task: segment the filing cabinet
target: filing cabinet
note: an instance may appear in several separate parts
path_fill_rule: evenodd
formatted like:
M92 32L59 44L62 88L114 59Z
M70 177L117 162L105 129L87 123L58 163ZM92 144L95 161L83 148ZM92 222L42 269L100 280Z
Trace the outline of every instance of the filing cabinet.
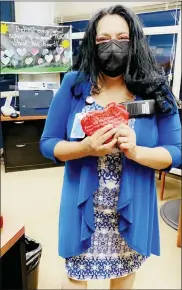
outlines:
M52 160L47 159L41 154L39 146L40 139L44 128L45 120L39 119L35 120L20 120L1 122L3 139L4 154L4 158L5 172L10 172L14 171L23 170L43 168L57 166ZM58 165L64 165L62 162Z

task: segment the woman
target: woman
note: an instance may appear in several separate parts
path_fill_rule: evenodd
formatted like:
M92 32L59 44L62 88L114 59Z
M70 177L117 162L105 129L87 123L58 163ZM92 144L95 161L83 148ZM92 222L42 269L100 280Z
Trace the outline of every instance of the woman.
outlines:
M66 266L67 278L64 282L63 289L86 289L88 280L111 278L110 289L132 289L136 271L151 254L159 255L159 235L155 178L155 169L163 169L167 170L180 164L180 123L176 105L172 94L167 86L165 78L151 53L137 16L122 6L118 5L99 11L91 20L85 34L77 61L71 72L65 75L60 88L53 101L49 111L40 145L43 156L50 158L56 162L65 161L65 171L61 202L59 230L59 255L66 259ZM136 102L144 99L154 99L156 106L155 114L129 119L129 125L121 124L120 128L114 128L109 124L89 137L84 137L80 127L80 117L77 113L85 113L95 110L101 110L110 103ZM113 137L109 143L104 144L109 137Z

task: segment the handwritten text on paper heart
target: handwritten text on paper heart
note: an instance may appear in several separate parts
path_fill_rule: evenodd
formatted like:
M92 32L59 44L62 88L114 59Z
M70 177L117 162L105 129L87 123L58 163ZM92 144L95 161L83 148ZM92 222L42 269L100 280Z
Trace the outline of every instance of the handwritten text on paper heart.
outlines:
M21 57L25 55L27 51L26 48L17 48L17 53L20 55L18 56L22 56Z

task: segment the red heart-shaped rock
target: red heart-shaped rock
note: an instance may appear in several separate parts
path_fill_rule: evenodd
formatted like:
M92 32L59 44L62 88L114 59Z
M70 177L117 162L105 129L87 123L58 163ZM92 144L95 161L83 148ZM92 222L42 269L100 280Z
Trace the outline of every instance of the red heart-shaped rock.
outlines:
M125 106L121 105L117 105L116 103L110 103L110 104L106 106L103 110L98 110L90 112L81 120L82 129L87 136L91 136L92 135L99 129L107 125L108 124L112 124L113 128L117 127L123 123L128 125L129 114L126 109ZM110 139L105 143L107 143L112 139Z

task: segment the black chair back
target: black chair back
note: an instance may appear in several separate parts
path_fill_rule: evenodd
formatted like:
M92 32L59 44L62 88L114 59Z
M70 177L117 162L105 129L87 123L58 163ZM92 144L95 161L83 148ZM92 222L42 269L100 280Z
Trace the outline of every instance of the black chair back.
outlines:
M182 125L182 108L178 109L179 114L181 123Z

